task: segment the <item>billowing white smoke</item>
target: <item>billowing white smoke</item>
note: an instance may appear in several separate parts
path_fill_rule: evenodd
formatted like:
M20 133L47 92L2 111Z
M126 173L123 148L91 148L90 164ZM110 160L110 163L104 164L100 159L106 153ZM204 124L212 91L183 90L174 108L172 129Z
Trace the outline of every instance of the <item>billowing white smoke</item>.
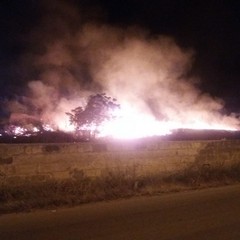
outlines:
M40 43L40 37L35 37L35 44L39 44L44 50L41 54L32 54L28 56L40 73L38 79L28 83L29 92L28 97L35 110L34 115L38 116L43 122L48 122L64 130L68 124L68 118L65 113L78 106L84 105L87 96L97 92L104 92L108 95L117 99L122 107L131 108L135 114L147 115L156 120L174 123L179 128L191 127L196 128L207 127L220 128L224 126L228 128L238 128L239 122L234 116L225 116L221 114L223 107L222 101L203 93L195 87L193 79L187 77L192 63L193 51L180 48L171 37L163 36L152 36L147 32L137 28L122 29L100 24L88 23L80 24L72 29L68 21L80 21L74 9L68 8L67 15L72 18L64 17L64 8L59 7L51 19L52 22L46 21L44 25L51 29L42 27L37 36L43 36ZM59 34L53 35L52 29L57 29ZM33 114L30 110L26 110L29 115ZM62 21L53 21L58 19Z

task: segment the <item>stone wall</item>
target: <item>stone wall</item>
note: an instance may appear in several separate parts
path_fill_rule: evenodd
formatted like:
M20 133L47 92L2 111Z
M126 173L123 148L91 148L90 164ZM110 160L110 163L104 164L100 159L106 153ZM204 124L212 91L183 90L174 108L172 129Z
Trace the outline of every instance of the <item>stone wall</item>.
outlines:
M124 172L124 174L131 174L149 176L156 174L166 175L192 167L197 166L215 166L226 167L240 162L240 141L235 140L231 141L164 141L153 139L152 140L122 141L84 143L40 144L0 144L0 182L15 183L22 181L47 181L50 179L56 179L77 178L83 176L96 177L100 177L109 172Z

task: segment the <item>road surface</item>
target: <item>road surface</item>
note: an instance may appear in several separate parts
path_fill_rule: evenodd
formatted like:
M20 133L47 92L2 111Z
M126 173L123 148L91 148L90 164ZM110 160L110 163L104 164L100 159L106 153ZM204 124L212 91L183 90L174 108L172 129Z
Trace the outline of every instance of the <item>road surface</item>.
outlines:
M140 197L122 200L89 204L67 209L47 210L43 210L30 213L10 214L0 216L0 240L25 240L29 239L34 240L127 240L186 240L240 240L240 185L231 186L177 193L172 193L151 197Z

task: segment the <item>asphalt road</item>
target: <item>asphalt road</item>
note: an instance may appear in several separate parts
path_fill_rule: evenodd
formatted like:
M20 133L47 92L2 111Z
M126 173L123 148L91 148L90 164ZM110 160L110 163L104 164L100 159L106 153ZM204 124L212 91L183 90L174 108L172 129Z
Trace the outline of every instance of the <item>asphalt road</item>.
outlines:
M173 193L150 197L141 197L123 200L82 205L82 206L68 209L46 210L38 211L30 213L10 214L0 216L0 240L26 240L28 239L35 240L39 239L44 240L86 240L146 240L205 240L240 240L240 185L178 193Z

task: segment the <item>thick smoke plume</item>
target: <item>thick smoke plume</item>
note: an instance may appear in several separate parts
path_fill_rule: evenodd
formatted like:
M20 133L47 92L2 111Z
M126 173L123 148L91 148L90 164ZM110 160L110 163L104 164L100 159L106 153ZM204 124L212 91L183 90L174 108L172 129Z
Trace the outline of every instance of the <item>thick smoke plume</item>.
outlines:
M85 104L86 97L97 92L104 92L108 95L117 99L121 106L132 109L135 114L145 114L160 121L169 121L178 123L180 127L196 126L201 122L206 122L213 125L224 125L230 128L238 128L239 121L233 116L222 115L223 107L223 102L201 92L194 84L194 79L188 76L190 71L194 54L192 50L181 49L171 37L165 36L153 36L148 32L136 27L130 27L126 29L119 28L83 19L81 12L74 7L63 3L53 1L50 5L44 5L45 15L37 28L29 38L29 49L23 59L24 67L28 68L35 78L28 82L25 96L17 103L8 103L11 113L17 113L26 114L40 120L45 123L51 123L57 128L63 129L67 126L68 118L65 113L78 106Z

